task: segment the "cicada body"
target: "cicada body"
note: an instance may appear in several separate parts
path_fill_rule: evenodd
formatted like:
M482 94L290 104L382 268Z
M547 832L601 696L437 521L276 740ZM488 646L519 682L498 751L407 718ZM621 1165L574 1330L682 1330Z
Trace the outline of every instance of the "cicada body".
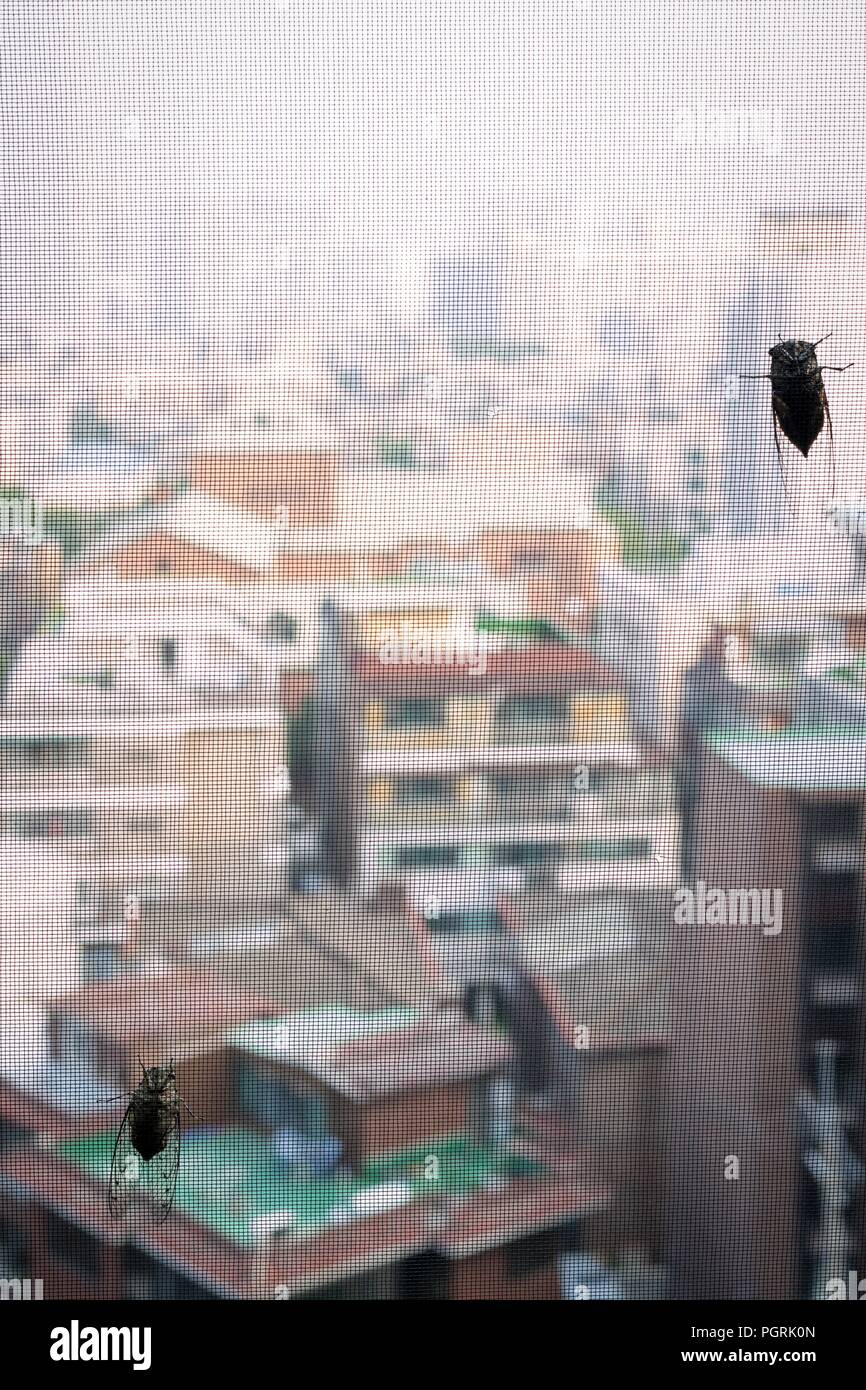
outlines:
M173 1062L166 1068L157 1067L145 1069L143 1078L130 1100L115 1143L109 1186L109 1208L116 1219L122 1220L136 1196L149 1199L157 1224L165 1220L172 1205L180 1162L180 1102L177 1091Z
M772 405L775 423L805 459L827 421L829 435L832 439L832 427L827 399L820 368L817 362L815 346L802 340L790 340L775 345L769 351L772 361L771 371Z

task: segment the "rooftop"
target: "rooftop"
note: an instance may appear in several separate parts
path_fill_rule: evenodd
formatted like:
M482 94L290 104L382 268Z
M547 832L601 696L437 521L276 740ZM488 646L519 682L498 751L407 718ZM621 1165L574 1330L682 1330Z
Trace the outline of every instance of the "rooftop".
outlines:
M771 733L746 730L708 736L706 742L717 755L751 782L764 787L808 792L866 790L866 734L861 727L791 728Z
M96 982L55 1000L51 1006L54 1011L85 1021L94 1032L140 1051L144 1057L152 1052L156 1061L168 1056L182 1057L186 1048L191 1048L253 1018L271 1015L275 1011L268 1001L250 992L231 988L205 970L168 972L152 976L132 975L116 981Z
M185 1137L174 1207L197 1223L242 1247L257 1247L267 1233L285 1229L302 1238L383 1211L409 1204L430 1195L434 1185L425 1175L431 1155L440 1162L435 1194L460 1197L520 1178L541 1174L541 1164L478 1146L461 1133L431 1140L421 1147L387 1153L367 1163L359 1174L339 1173L317 1177L298 1177L278 1159L266 1136L239 1129L217 1131L191 1130ZM57 1143L53 1152L79 1165L101 1183L108 1182L116 1134L110 1132Z
M233 1033L234 1045L262 1056L294 1064L336 1092L356 1102L481 1075L498 1069L510 1058L510 1046L497 1035L467 1022L460 1014L441 1011L429 1012L404 1008L368 1013L333 1007L298 1011L284 1018L256 1021Z
M294 1200L303 1210L303 1183L288 1191L283 1173L279 1187L261 1184L268 1167L256 1164L258 1139L248 1146L244 1132L217 1137L217 1151L211 1160L212 1187L197 1198L186 1192L185 1176L196 1140L184 1146L177 1200L168 1221L156 1227L148 1217L140 1226L132 1220L124 1234L128 1243L190 1275L222 1297L273 1297L274 1284L282 1284L299 1294L435 1246L453 1260L507 1244L529 1234L603 1212L610 1200L610 1189L589 1185L578 1176L551 1175L536 1161L496 1158L485 1182L483 1165L460 1163L461 1135L434 1142L433 1154L440 1158L440 1177L435 1184L414 1178L413 1193L427 1198L397 1206L406 1167L428 1159L430 1151L385 1155L366 1169L367 1183L357 1183L359 1212L340 1211L340 1200L325 1208L331 1225L297 1227L294 1240L278 1238L266 1247L267 1233L287 1226L283 1202ZM105 1199L106 1167L113 1135L103 1135L101 1160L92 1149L89 1162L77 1144L68 1156L53 1148L7 1150L0 1160L0 1184L39 1208L50 1207L113 1245L119 1236ZM201 1153L196 1164L200 1184L209 1160ZM228 1205L224 1235L213 1218ZM226 1167L235 1173L233 1191L226 1193ZM74 1180L70 1164L77 1164L81 1181ZM391 1164L396 1164L399 1176L393 1184ZM210 1200L219 1193L216 1214ZM243 1181L250 1190L237 1191Z
M252 571L265 571L270 568L282 545L279 527L249 512L204 493L189 490L164 505L145 508L89 545L78 558L80 565L89 565L100 559L108 561L113 552L129 543L162 533L218 554Z

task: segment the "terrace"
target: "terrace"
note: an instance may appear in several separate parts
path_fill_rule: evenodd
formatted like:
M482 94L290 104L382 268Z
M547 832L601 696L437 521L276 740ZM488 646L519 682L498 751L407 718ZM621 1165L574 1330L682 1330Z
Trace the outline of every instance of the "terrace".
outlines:
M312 1173L308 1168L296 1173L279 1158L267 1136L243 1129L192 1130L186 1136L175 1200L176 1209L200 1226L242 1248L259 1248L263 1239L288 1233L300 1240L352 1222L428 1199L432 1194L459 1199L485 1192L500 1192L513 1180L543 1176L542 1166L535 1161L472 1142L464 1133L449 1135L412 1148L386 1153L365 1163L359 1172ZM73 1162L101 1184L107 1185L116 1135L114 1130L56 1144L53 1154Z

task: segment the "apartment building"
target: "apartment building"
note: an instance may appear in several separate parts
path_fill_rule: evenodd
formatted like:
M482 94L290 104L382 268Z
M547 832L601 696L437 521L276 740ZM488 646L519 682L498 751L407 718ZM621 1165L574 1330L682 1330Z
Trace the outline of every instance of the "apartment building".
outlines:
M332 740L322 774L339 782L336 793L348 804L336 823L343 847L350 837L354 883L368 897L422 869L516 869L525 887L557 887L586 891L611 885L654 886L660 866L676 864L677 830L668 771L662 759L638 745L632 737L628 701L620 680L585 650L566 641L508 640L456 623L448 609L407 610L346 615L342 645L325 654L323 690L331 676L326 663L341 665L342 739Z
M665 1078L668 1143L666 1212L667 1248L676 1298L827 1298L831 1281L864 1261L864 1102L866 1079L862 1021L864 976L863 885L866 747L860 722L846 728L835 725L707 736L694 882L702 898L671 932L671 1051ZM711 1241L716 1256L709 1263L701 1255Z
M23 649L8 680L5 702L6 711L22 714L56 710L117 714L143 709L176 708L180 703L276 705L282 673L308 671L316 658L317 614L307 595L270 592L271 586L252 586L248 598L238 586L211 580L149 580L119 584L115 579L92 577L66 585L51 615Z
M169 941L186 921L208 914L214 924L233 922L238 926L280 912L292 876L294 851L309 855L308 830L294 825L286 764L284 720L276 713L256 707L212 710L186 706L179 711L164 710L122 715L56 713L31 720L7 716L0 720L0 756L5 776L0 808L5 833L39 854L61 845L74 865L76 920L84 971L88 954L105 963L126 951L145 914L157 918Z
M318 616L302 596L222 583L164 578L126 584L89 575L68 584L47 628L25 645L7 683L0 746L6 776L0 802L2 831L41 846L61 841L76 862L82 945L92 945L93 967L117 954L144 913L156 914L170 946L172 934L208 917L213 931L263 929L283 910L287 889L313 870L319 854L315 826L295 803L288 765L287 722L278 698L285 686L303 700L318 647Z

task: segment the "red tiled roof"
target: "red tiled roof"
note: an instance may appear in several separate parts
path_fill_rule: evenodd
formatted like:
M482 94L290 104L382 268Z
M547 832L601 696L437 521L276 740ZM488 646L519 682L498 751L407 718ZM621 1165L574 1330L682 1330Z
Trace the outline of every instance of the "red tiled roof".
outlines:
M125 1231L110 1215L104 1186L68 1160L36 1149L10 1151L0 1158L0 1186L58 1211L69 1220L98 1236L107 1244L125 1238ZM165 1225L149 1227L146 1232L135 1232L134 1243L150 1251L157 1257L188 1270L193 1277L205 1281L231 1295L241 1296L248 1291L248 1273L243 1259L239 1260L237 1247L175 1211Z

